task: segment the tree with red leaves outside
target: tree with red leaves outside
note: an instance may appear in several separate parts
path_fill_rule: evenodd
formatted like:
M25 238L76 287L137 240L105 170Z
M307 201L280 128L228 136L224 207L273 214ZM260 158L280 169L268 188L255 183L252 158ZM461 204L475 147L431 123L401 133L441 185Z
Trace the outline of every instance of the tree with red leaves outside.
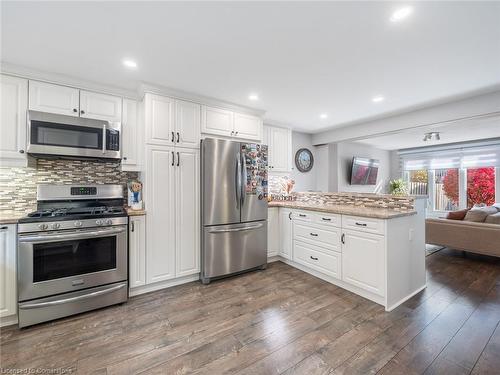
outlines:
M483 168L467 169L467 206L471 207L475 204L483 203L487 205L492 205L495 201L495 170L492 166L488 168ZM459 180L458 169L449 169L443 178L443 189L447 197L457 205L459 201L459 187L458 189Z

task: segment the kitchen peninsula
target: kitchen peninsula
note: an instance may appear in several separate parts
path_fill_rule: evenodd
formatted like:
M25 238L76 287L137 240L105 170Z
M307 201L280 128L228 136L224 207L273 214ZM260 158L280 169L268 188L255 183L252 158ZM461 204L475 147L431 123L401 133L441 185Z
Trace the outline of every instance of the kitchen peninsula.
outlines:
M292 200L269 202L268 256L272 259L278 259L288 264L380 304L390 311L426 287L424 230L425 222L425 200L412 196L403 197L388 195L352 193L295 193Z

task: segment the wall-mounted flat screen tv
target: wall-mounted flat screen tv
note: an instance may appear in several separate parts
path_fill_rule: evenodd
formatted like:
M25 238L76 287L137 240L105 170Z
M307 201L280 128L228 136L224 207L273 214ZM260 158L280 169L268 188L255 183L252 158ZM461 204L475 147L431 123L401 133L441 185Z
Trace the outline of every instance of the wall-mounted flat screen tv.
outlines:
M379 165L379 160L359 157L354 157L352 163L351 174L351 178L350 185L376 185Z

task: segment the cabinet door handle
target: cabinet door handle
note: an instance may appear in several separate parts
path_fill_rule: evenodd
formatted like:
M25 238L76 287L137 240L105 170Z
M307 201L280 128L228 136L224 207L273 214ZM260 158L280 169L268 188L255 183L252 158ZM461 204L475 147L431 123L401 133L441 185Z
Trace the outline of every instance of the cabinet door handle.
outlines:
M343 233L341 237L341 240L342 244L345 244L345 233Z
M313 260L316 260L317 262L318 258L316 257L311 256L309 257Z
M231 131L231 136L234 135L234 131Z
M78 111L75 107L73 110L74 113L77 113Z
M331 218L324 218L323 216L322 220L325 221L331 221Z
M364 223L355 222L355 225L365 227L368 225L365 223Z
M22 148L21 150L20 148L19 153L24 154L25 152Z
M319 235L316 233L312 233L311 231L310 235L314 237L317 237Z
M235 135L238 135L238 131L237 132L236 130Z
M171 142L174 142L175 140L175 135L173 131L171 133L172 137L171 138Z
M127 159L127 157L123 157L123 160L126 161Z
M172 152L172 161L171 166L174 166L175 164L175 154L172 150L171 154Z
M82 110L81 109L80 114L84 115L82 114L85 114L85 112L86 111Z
M180 141L180 133L179 132L175 133L177 134L177 143L181 142Z
M134 222L132 220L131 225L131 232L134 232L135 228Z
M290 212L288 216L290 221L291 219L292 221L292 216L291 218L292 214L292 212Z
M177 165L179 168L180 164L180 154L181 153L177 152Z

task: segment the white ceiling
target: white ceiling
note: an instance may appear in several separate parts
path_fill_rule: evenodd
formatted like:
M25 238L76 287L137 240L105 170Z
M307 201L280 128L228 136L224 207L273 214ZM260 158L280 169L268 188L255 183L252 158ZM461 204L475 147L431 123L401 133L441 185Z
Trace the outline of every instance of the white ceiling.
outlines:
M357 141L361 143L373 146L377 148L388 150L393 150L444 144L459 142L497 138L500 138L500 116L479 119L469 119L446 124L441 124L411 129L403 132L369 138ZM424 142L423 140L425 132L440 132L440 141L435 140Z
M314 132L389 113L500 84L500 2L413 2L414 13L403 22L395 23L388 21L394 10L411 3L397 2L190 2L178 3L156 2L2 2L1 31L1 62L29 67L129 89L136 89L140 80L266 110L268 120L288 125L296 129ZM125 56L138 62L137 71L126 70L120 63ZM260 101L251 103L247 96L252 92L259 93ZM376 95L384 95L386 100L377 104L370 100ZM328 113L328 119L320 120L320 113Z

